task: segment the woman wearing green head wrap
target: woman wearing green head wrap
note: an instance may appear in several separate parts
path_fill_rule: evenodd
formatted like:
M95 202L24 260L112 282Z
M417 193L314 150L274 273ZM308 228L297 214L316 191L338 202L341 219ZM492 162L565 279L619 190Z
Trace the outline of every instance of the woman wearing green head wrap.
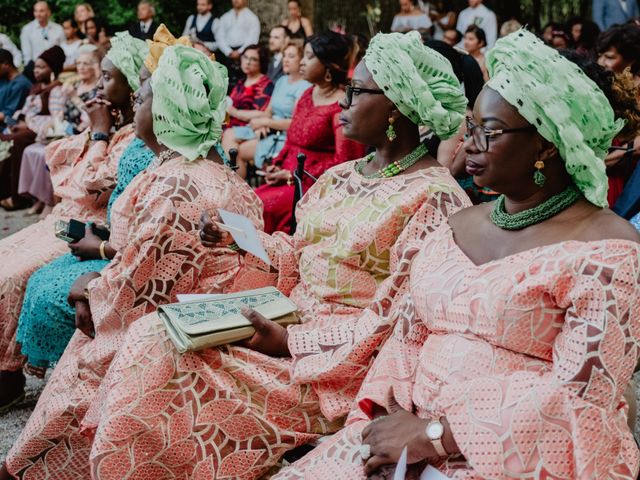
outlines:
M285 329L251 311L245 313L258 332L248 342L180 354L166 333L161 320L154 313L133 323L104 381L100 400L92 406L87 427L95 428L91 462L92 476L99 479L109 473L119 478L156 479L159 471L147 468L149 459L174 458L178 451L183 460L163 463L164 474L170 478L261 478L289 450L340 428L377 349L391 331L394 317L388 319L389 308L403 308L404 282L418 247L452 213L468 205L466 197L445 168L440 167L420 146L417 123L427 123L445 137L459 128L465 104L448 62L422 45L419 35L379 35L372 41L373 49L359 66L342 106L342 123L348 138L375 146L377 151L371 158L346 162L325 172L302 199L297 208L298 227L294 236L259 234L271 261L270 266L248 253L243 254L244 267L235 277L233 289L257 288L267 282L274 284L296 304L303 324ZM230 241L206 215L201 232L203 245L220 250ZM392 59L401 60L406 82L415 84L415 94L403 92L404 87L386 83L395 64ZM152 80L154 116L167 114L156 110L156 75ZM131 462L114 471L114 458L132 458ZM307 69L325 69L314 59L307 59ZM132 431L130 422L118 423L123 417L145 427ZM144 442L146 456L131 454ZM395 137L388 133L390 117Z
M144 43L131 38L128 34L120 34L114 40L109 56L103 60L98 97L86 105L90 121L90 129L86 132L54 142L47 147L47 159L55 194L61 200L48 217L0 241L0 262L2 266L0 277L0 413L23 398L25 380L22 370L24 359L16 342L16 329L27 282L33 272L47 263L69 251L69 245L55 236L56 221L73 219L105 224L107 203L116 185L116 174L121 156L134 138L133 124L132 90L145 54Z
M524 30L500 39L487 55L491 80L476 101L466 142L467 168L478 185L492 188L504 195L497 201L456 212L433 235L415 260L409 282L414 308L382 347L357 398L346 428L274 479L315 478L327 470L337 479L384 478L394 470L406 446L407 478L418 478L429 464L451 478L529 479L548 478L637 478L640 455L626 422L627 414L623 394L638 359L640 340L640 244L631 226L604 208L607 182L602 161L612 137L620 127L604 94L579 68Z
M156 155L156 161L129 184L112 207L110 244L119 254L82 289L75 285L68 296L71 302L88 301L87 309L75 315L78 328L60 360L33 414L7 458L9 473L18 474L31 469L30 461L45 466L49 475L64 478L90 478L89 463L90 438L80 433L81 425L109 366L129 326L145 314L155 310L158 304L176 302L176 295L189 292L220 292L229 285L240 266L239 254L228 247L212 251L203 246L198 235L198 222L203 209L215 210L222 208L249 217L259 229L262 225L260 202L248 185L223 163L214 146L219 140L225 115L224 102L227 85L226 69L192 48L180 45L166 48L160 59L158 68L136 93L135 132ZM52 459L49 453L53 446L70 461L62 464ZM110 475L124 464L110 466ZM156 470L148 478L158 478ZM135 473L132 478L145 478Z

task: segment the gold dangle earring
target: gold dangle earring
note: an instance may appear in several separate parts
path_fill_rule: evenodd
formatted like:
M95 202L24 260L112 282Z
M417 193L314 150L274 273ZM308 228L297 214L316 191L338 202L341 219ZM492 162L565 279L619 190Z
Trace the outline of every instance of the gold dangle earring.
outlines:
M546 176L542 173L542 169L546 166L542 160L539 160L535 162L534 166L536 170L534 174L534 182L537 186L541 187L545 185L546 180Z
M397 134L393 126L395 120L391 115L388 119L388 123L389 123L388 127L386 131L386 134L389 141L392 142L397 138Z
M325 77L324 75L324 80L329 83L333 82L332 81L332 76L330 70L326 70Z

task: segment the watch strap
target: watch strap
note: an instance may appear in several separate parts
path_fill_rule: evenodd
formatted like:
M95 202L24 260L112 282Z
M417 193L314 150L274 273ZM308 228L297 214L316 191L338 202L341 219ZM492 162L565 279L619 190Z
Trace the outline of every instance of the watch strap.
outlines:
M428 434L429 426L435 423L439 423L442 427L442 422L437 418L432 419L427 426L427 435L431 442L436 452L439 457L449 457L449 455L444 447L442 442L442 438L444 435L444 427L443 430L443 434L438 438L432 438Z
M109 142L109 135L103 132L92 132L90 137L91 141L102 141Z

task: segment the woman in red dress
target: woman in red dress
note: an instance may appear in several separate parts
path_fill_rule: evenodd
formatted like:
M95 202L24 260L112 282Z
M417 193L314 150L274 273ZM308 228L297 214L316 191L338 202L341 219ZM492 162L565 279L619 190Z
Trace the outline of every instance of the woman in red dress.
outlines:
M342 134L342 127L339 120L341 108L338 103L344 96L343 86L347 79L347 73L351 63L352 43L346 36L333 32L325 32L310 37L307 41L300 67L303 78L315 85L301 96L295 108L285 144L281 152L275 159L273 165L267 168L266 184L255 190L264 203L265 232L283 231L289 233L294 194L293 179L293 172L297 166L297 155L301 153L306 155L305 170L315 178L331 167L345 161L359 158L364 155L366 147L346 139ZM312 185L313 179L306 176L303 183L305 191Z

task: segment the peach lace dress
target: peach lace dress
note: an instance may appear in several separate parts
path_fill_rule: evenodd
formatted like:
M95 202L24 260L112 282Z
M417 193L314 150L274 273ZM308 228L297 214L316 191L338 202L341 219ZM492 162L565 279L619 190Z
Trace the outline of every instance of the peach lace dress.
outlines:
M389 388L401 406L423 418L446 415L463 456L435 466L448 477L459 479L556 478L635 479L638 471L639 452L626 423L627 407L623 395L638 359L640 336L640 244L625 240L567 241L526 251L477 266L456 246L449 225L441 226L414 261L406 297L394 308L397 321L394 333L385 344L368 375L343 431L273 478L278 479L365 479L359 452L361 431L368 423L373 404L385 406ZM411 472L416 478L425 465L415 465Z
M375 311L383 311L392 299L407 262L403 255L413 242L421 241L451 214L470 204L466 197L445 168L432 168L389 179L368 180L355 173L354 162L347 162L326 172L304 197L297 211L300 226L293 238L281 233L263 239L276 270L272 271L249 257L233 288L252 287L256 282L277 284L299 307L304 323L290 328L289 347L293 358L273 358L235 345L178 355L156 315L147 316L132 326L100 390L100 401L93 404L82 426L96 434L91 454L91 473L94 478L134 479L181 478L204 479L255 479L267 472L286 451L340 428L371 362L371 357L392 328L380 320L383 316L360 318L364 308L376 300ZM393 282L388 278L391 270L400 272Z
M119 158L134 137L133 125L127 125L114 134L109 144L105 142L96 142L91 146L86 133L57 141L47 147L46 155L55 194L61 200L46 218L0 241L0 370L15 371L22 367L24 360L16 343L16 330L27 282L33 272L52 260L69 251L67 243L54 237L54 227L56 220L73 218L82 221L91 221L104 224L108 200L116 184L116 175Z
M240 266L239 254L227 249L207 249L200 243L198 225L202 210L223 208L249 217L258 228L262 228L262 203L247 184L230 169L208 160L186 162L181 156L138 174L112 206L111 241L118 254L96 279L89 284L91 309L96 332L93 340L77 330L59 362L23 432L9 453L6 461L9 472L22 478L89 479L88 458L92 440L80 433L79 427L116 352L127 335L127 328L140 317L155 310L158 304L176 301L176 294L191 292L212 293L221 292L232 279Z

